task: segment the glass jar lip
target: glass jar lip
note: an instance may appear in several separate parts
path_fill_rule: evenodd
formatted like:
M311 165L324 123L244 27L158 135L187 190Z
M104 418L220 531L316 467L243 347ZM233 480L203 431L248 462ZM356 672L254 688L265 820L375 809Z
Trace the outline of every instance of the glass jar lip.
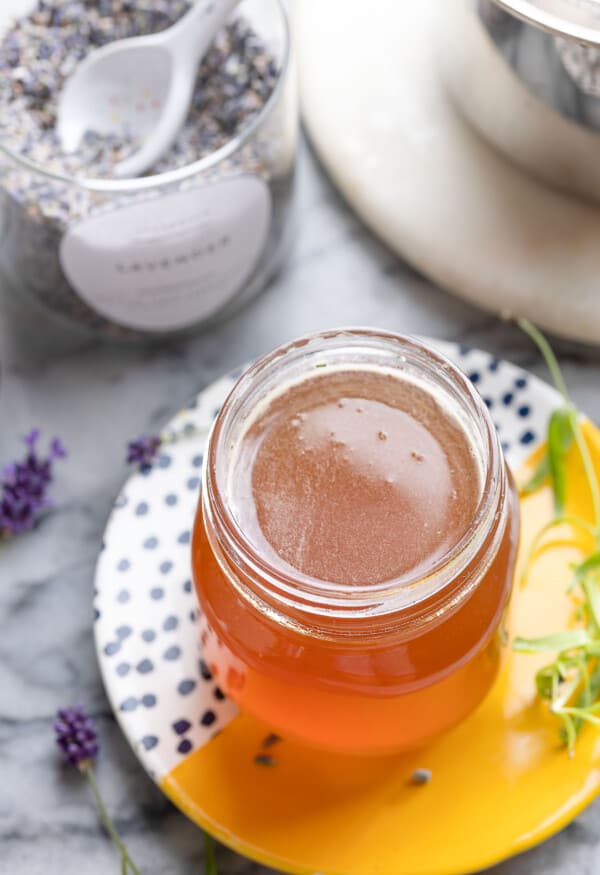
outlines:
M93 192L110 193L130 193L155 189L182 181L215 167L245 145L262 123L278 100L288 75L291 62L291 38L289 17L284 0L273 0L277 5L282 22L284 42L282 62L274 89L261 109L243 129L223 146L203 158L179 168L150 176L121 179L111 179L77 176L50 170L13 150L0 141L0 152L17 164L45 178Z
M553 11L547 8L548 4L542 0L492 0L495 4L524 21L557 36L571 38L578 42L597 47L600 43L600 26L594 27L591 20L587 23L584 15L581 20L574 20L569 14L573 10L568 8L568 0L559 0L558 8Z
M375 329L352 327L314 333L282 345L260 359L242 374L225 401L213 425L209 439L203 474L202 501L208 501L207 515L217 521L228 547L243 567L267 585L266 590L279 594L287 605L335 606L343 615L354 610L368 609L377 601L386 603L390 609L412 608L435 595L442 594L448 584L455 580L476 556L495 519L504 481L504 463L498 437L485 403L467 376L444 355L419 338ZM483 428L487 464L483 472L481 496L473 518L472 526L455 545L434 564L426 576L406 574L377 584L347 584L321 580L298 571L288 572L270 563L246 538L231 512L216 475L220 459L220 442L225 419L260 375L286 357L316 341L337 340L343 345L344 340L359 339L366 342L384 342L416 355L422 355L454 379ZM415 596L415 590L422 590L406 604L398 605L397 599L409 593ZM478 538L473 533L481 529L485 533Z

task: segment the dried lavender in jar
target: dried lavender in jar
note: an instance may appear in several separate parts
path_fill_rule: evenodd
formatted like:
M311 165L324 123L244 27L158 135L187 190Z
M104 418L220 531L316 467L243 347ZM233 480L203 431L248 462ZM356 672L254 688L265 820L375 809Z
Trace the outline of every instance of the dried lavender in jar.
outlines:
M0 142L9 154L0 155L0 193L4 230L0 251L0 269L17 295L24 288L54 312L106 336L160 334L201 324L259 288L277 264L284 242L293 184L297 121L293 78L288 75L285 52L277 57L243 16L221 29L199 67L189 116L174 144L142 183L98 183L94 180L110 180L113 167L137 145L127 135L106 137L90 130L75 153L64 154L55 130L57 103L64 80L90 51L115 39L157 32L175 23L189 8L188 0L40 0L33 11L13 24L0 44ZM194 169L194 163L205 159L211 164Z

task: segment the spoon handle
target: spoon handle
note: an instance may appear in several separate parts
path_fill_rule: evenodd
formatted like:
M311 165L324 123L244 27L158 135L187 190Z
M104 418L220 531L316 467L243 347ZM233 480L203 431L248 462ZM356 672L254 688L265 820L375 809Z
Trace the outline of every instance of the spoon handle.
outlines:
M178 62L188 64L195 68L233 8L239 4L240 0L196 0L190 10L165 34L171 50L175 52Z

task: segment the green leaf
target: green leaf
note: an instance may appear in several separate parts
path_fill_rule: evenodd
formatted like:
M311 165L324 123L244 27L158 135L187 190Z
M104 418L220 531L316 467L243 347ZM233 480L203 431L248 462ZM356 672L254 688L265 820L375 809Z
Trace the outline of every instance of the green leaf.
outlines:
M520 489L520 495L525 496L530 495L542 487L550 475L550 468L548 455L545 452L530 478Z
M563 723L563 727L561 732L561 736L565 744L568 748L569 754L571 757L574 753L574 747L576 742L577 734L575 727L575 724L571 716L561 713L559 715Z
M544 667L537 672L535 678L536 687L539 697L546 699L552 699L556 687L561 679L559 670L557 665L554 663Z
M595 569L600 568L600 552L596 552L589 556L586 560L579 564L573 569L574 575L577 581L581 581L590 571Z
M555 512L558 517L563 517L566 497L566 454L574 439L572 420L572 409L564 407L554 411L549 420L548 433L548 460L554 498Z
M573 649L587 646L592 640L586 629L575 629L534 639L529 639L518 637L513 641L513 650L517 652L530 653L553 652L561 652Z
M581 582L581 586L585 596L587 607L597 629L600 629L600 590L597 579L588 574Z

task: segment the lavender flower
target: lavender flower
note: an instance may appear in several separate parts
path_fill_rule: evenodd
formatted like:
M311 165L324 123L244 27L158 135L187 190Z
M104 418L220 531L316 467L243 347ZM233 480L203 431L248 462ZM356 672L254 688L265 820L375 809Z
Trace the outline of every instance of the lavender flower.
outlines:
M154 435L146 435L128 443L127 463L137 465L139 469L142 473L147 473L152 467L163 441L160 436Z
M87 768L99 753L99 742L94 723L81 706L75 706L59 710L54 725L57 745L68 763L81 770Z
M40 456L37 447L40 436L40 429L35 429L22 439L28 449L23 461L11 463L4 470L0 484L0 536L14 535L33 528L39 512L52 504L47 495L48 489L53 479L53 462L66 456L66 452L61 442L56 438L52 440L46 457Z
M65 760L79 770L88 780L97 808L102 825L113 842L121 857L121 873L135 875L142 875L131 858L127 848L119 836L102 798L99 786L94 773L93 762L100 749L98 737L94 723L81 706L75 706L58 710L54 726L56 742Z

